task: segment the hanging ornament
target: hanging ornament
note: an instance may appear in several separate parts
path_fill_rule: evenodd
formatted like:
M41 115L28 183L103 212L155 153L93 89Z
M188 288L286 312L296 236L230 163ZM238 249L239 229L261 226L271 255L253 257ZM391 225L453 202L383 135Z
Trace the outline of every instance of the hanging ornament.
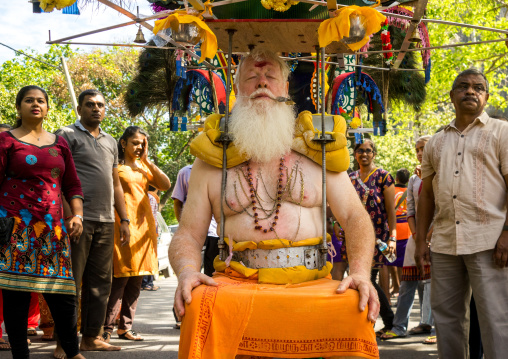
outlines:
M386 51L387 50L392 50L391 38L389 29L388 28L388 20L385 20L382 25L381 30L381 34L382 50ZM384 52L383 56L387 65L392 65L392 64L394 57L393 52Z
M297 58L301 56L301 53L297 52L292 52L288 54L288 57L293 58L295 59L289 62L288 63L288 64L290 68L290 72L294 72L294 71L298 64L298 62Z
M44 12L52 12L55 8L59 10L72 5L78 0L41 0L40 3L40 8L44 10Z

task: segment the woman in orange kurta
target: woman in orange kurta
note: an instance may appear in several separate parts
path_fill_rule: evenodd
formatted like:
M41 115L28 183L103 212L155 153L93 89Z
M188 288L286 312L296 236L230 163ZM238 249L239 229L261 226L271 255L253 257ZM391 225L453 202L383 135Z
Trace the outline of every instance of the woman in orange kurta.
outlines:
M131 329L141 288L141 283L144 275L151 275L157 273L158 269L157 252L157 237L155 221L151 209L147 193L151 185L162 191L169 190L170 182L167 176L154 164L148 158L148 136L146 132L137 126L129 126L119 140L119 162L118 171L124 194L128 218L121 219L116 212L114 251L114 276L108 304L104 328L104 338L108 343L114 327L115 319L120 311L120 319L117 332L120 339L131 340L142 340L144 339ZM126 246L120 240L119 226L122 221L128 221L130 232L130 240Z

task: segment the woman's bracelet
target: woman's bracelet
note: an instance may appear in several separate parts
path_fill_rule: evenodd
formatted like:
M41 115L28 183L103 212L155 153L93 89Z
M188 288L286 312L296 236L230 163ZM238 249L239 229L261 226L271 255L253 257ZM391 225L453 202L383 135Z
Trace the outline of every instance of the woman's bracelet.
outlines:
M178 278L180 275L186 267L193 267L196 271L196 267L194 265L190 264L186 265L182 267L177 275Z

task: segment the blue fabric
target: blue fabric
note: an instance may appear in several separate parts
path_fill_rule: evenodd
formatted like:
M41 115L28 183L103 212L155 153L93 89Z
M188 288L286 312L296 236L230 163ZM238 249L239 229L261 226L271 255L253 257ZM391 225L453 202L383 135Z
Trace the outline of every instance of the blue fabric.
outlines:
M77 2L72 5L64 8L62 9L62 13L65 14L80 15L80 12L77 4L78 4Z

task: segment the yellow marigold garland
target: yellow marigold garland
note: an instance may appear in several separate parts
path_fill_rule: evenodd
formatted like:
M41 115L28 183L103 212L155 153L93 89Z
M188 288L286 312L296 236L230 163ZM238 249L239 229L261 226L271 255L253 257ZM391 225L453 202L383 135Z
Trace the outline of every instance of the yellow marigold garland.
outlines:
M272 9L276 11L283 12L287 11L292 5L295 5L299 3L299 1L289 0L261 0L261 3L263 7L269 10Z

